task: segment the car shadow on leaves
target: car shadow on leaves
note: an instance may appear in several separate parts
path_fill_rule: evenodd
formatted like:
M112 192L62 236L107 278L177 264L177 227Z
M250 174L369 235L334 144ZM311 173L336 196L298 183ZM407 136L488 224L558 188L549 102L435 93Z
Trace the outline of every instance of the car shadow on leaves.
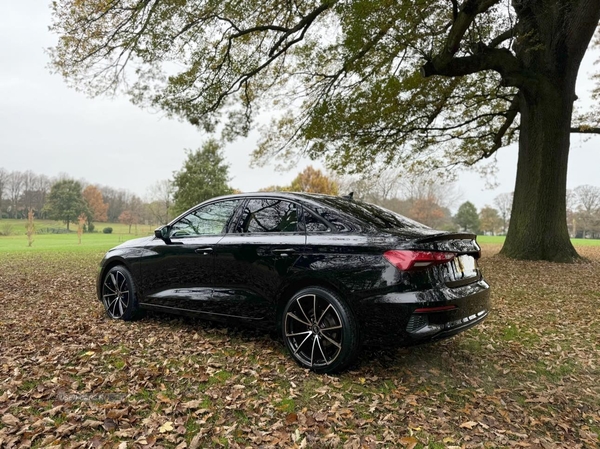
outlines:
M359 358L349 368L349 375L365 375L385 377L397 375L401 371L427 372L441 370L450 373L459 371L458 365L463 366L472 362L474 356L470 351L473 346L465 343L468 339L461 334L452 338L416 346L402 347L392 347L366 346L362 348ZM130 326L158 326L166 334L182 331L195 341L217 348L222 347L225 339L234 345L242 343L252 351L260 352L268 349L270 353L287 356L287 349L276 331L257 328L251 325L246 326L238 321L232 322L210 321L199 317L175 315L152 311L146 311ZM294 364L290 358L283 362L302 371L308 371Z

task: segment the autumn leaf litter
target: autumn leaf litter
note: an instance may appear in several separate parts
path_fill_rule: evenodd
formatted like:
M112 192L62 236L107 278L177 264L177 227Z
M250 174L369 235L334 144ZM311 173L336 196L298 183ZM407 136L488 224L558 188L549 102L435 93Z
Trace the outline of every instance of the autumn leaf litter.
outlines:
M449 340L414 348L391 350L367 349L354 369L338 376L313 375L294 364L277 338L258 331L216 325L192 319L150 313L133 324L107 320L95 295L96 253L67 253L3 254L0 263L0 447L171 448L236 447L408 447L496 447L600 447L600 247L579 247L587 261L571 265L512 261L495 254L499 247L484 246L483 270L493 289L493 311L485 323Z

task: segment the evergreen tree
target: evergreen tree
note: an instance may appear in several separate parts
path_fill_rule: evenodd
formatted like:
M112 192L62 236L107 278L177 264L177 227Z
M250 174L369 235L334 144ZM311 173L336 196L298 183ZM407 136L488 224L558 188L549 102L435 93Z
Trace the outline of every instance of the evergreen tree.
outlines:
M221 147L216 140L210 139L201 148L194 151L187 151L187 158L181 170L174 174L173 185L174 190L173 197L173 209L176 215L181 213L201 202L216 196L232 193L232 189L228 185L229 178L228 174L229 166L225 161Z
M476 208L473 203L467 201L460 206L454 218L456 223L458 224L463 231L467 231L475 233L479 231L480 223L479 216Z

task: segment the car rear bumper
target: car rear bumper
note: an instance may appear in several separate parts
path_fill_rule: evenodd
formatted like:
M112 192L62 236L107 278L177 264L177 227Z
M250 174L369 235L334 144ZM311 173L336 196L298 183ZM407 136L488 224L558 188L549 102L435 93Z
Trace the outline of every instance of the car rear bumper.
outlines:
M473 283L455 288L447 287L416 292L394 292L362 299L358 301L356 307L363 339L366 344L406 346L449 337L477 325L487 317L491 309L489 285L481 279Z

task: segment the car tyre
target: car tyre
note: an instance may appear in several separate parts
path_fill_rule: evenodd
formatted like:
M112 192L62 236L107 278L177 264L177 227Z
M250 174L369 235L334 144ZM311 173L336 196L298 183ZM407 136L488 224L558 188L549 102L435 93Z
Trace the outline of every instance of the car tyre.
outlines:
M104 275L102 286L102 302L109 318L114 319L119 319L125 321L131 321L136 317L138 310L138 305L135 287L132 276L126 267L120 265L112 268Z
M347 304L331 291L318 287L310 287L302 290L295 294L287 303L283 310L281 325L283 340L291 355L298 364L317 373L332 373L341 371L349 366L358 356L360 345L359 329L352 311Z

